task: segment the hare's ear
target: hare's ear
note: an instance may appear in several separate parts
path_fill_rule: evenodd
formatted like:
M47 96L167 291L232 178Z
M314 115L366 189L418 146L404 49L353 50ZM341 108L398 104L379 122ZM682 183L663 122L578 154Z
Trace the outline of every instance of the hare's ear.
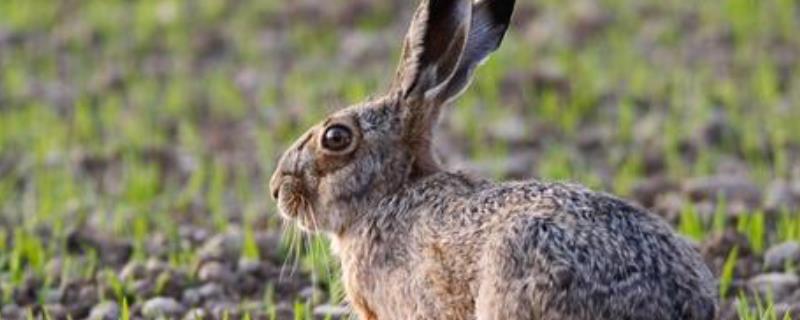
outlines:
M452 100L462 93L468 86L477 67L493 52L499 47L508 28L515 4L515 0L481 0L474 5L472 12L470 28L466 47L455 73L448 82L447 86L441 94L443 101Z
M426 99L436 96L446 88L448 81L456 71L467 42L472 7L471 0L423 0L415 14L403 45L400 63L392 86L400 90L404 98L421 98Z

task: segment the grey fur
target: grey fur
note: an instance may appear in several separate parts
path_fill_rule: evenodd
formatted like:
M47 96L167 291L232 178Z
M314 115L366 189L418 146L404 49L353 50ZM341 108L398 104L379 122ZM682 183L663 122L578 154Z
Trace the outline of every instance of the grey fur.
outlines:
M308 131L283 156L269 185L283 215L307 230L328 233L342 262L343 280L350 303L362 319L713 319L718 312L715 280L694 249L659 218L614 197L574 185L534 181L498 183L440 169L431 152L431 133L444 103L456 96L460 90L446 91L447 96L409 94L406 85L416 82L422 92L443 86L461 86L457 73L471 74L478 59L461 57L419 61L420 51L436 47L423 42L405 49L395 85L385 97L341 110ZM323 149L320 142L323 131L333 124L346 126L354 132L352 147L336 152ZM427 18L428 1L423 1L409 36L418 38L431 25ZM437 75L437 81L417 81L443 60L450 66L454 60L460 62L449 76ZM469 40L458 56L477 52L484 55L494 50L475 48L491 42ZM504 32L481 32L501 39ZM482 25L481 30L500 30L505 28ZM508 24L504 17L495 23Z

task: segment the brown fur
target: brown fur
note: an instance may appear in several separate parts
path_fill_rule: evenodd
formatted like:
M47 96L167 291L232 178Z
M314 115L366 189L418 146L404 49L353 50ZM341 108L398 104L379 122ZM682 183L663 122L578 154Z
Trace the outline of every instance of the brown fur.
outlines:
M284 154L269 185L283 215L307 230L328 233L342 262L343 279L350 304L362 319L714 319L718 307L714 279L694 249L658 218L619 199L575 185L530 181L526 182L494 183L460 173L450 173L440 168L431 151L432 132L444 105L465 89L477 65L501 43L514 1L486 0L473 5L467 0L422 1L406 41L394 85L384 97L339 111L306 133ZM334 125L344 126L354 132L351 146L335 153L322 147L321 140L326 129Z

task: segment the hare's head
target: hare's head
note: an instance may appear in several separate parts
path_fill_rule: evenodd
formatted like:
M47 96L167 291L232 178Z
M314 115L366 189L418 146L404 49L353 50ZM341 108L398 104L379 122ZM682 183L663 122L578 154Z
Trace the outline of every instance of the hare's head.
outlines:
M432 132L443 106L461 93L468 86L475 68L492 52L498 48L509 23L515 0L483 0L473 4L471 0L423 0L415 14L403 46L401 60L390 92L380 98L340 110L307 131L282 157L270 182L270 188L282 214L288 219L296 219L304 229L340 233L377 201L409 183L439 170L431 149Z

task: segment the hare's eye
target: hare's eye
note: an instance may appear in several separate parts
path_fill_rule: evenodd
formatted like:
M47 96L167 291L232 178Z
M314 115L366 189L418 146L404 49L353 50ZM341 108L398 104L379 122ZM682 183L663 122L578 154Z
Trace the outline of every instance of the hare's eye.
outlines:
M347 127L342 125L334 125L327 128L324 133L322 139L322 146L326 149L336 152L345 150L349 147L353 140L353 134L351 130Z

